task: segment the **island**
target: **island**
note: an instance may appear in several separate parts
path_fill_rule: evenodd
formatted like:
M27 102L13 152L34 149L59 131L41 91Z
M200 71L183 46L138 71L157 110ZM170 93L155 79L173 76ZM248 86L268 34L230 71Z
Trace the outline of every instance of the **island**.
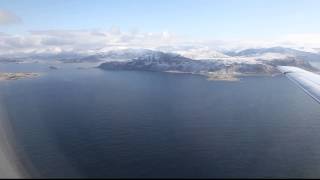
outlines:
M31 78L39 76L39 73L26 72L10 73L5 73L1 72L3 73L0 72L0 81L5 80L16 80L26 78Z
M54 66L49 66L49 69L52 70L58 70L58 67Z

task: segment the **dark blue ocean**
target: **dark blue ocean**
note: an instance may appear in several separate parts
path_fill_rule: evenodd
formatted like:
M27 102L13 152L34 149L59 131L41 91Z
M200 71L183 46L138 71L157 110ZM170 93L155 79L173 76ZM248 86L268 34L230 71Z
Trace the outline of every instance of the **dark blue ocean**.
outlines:
M212 177L216 178L249 177L275 177L279 178L296 177L320 177L320 105L283 76L267 77L244 77L238 82L209 81L204 77L195 75L126 71L105 71L95 68L77 68L70 65L56 70L49 70L46 65L17 64L7 64L0 67L1 71L24 71L43 72L39 78L0 82L0 92L9 117L8 121L12 129L17 153L33 177L146 177L150 178L163 177Z

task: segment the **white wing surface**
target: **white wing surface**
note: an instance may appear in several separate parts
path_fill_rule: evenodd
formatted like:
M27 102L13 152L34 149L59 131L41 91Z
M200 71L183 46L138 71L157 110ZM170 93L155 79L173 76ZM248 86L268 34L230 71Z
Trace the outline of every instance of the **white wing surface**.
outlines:
M284 74L291 80L294 82L301 88L309 95L319 103L320 103L320 75L310 72L300 68L289 66L278 66L278 69Z

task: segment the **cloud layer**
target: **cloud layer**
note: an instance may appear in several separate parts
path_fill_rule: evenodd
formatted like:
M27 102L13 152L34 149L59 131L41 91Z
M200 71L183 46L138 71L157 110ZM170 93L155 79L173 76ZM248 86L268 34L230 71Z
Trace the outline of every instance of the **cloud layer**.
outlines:
M25 35L20 35L0 34L0 54L9 53L9 54L16 53L35 53L48 52L57 53L67 51L74 51L82 53L88 53L98 51L105 51L117 49L132 48L136 48L155 49L166 46L173 47L183 42L176 36L172 35L168 32L152 33L148 33L135 31L129 32L123 32L116 28L112 28L109 30L59 30L37 31L31 31Z
M219 54L214 51L231 50L239 50L249 48L254 48L280 46L304 49L309 50L320 47L320 34L294 34L267 40L262 39L258 40L257 39L233 40L212 40L208 39L202 40L197 40L179 36L166 31L162 32L152 33L142 32L138 31L124 32L117 28L112 28L108 30L58 30L36 31L31 31L23 35L15 35L0 33L0 54L31 53L53 53L68 52L87 53L100 52L118 49L135 48L139 48L159 50L170 52L178 52L193 57L194 55L198 55L202 58L205 56L219 56Z

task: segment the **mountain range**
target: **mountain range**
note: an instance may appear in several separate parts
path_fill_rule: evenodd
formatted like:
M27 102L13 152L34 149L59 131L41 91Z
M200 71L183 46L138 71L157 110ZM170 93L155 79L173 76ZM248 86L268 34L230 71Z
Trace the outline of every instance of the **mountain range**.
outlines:
M56 61L66 63L95 62L100 63L99 68L106 70L133 70L169 72L190 73L206 75L227 74L235 74L239 75L254 74L274 74L278 72L275 66L282 65L295 66L310 70L315 70L309 62L320 61L320 53L310 52L295 49L280 47L272 47L270 48L257 48L247 49L240 51L227 51L221 52L204 49L189 51L165 52L156 50L142 49L128 49L105 51L99 51L91 53L71 52L65 52L54 54L50 53L24 54L20 54L13 56L0 56L0 62L45 61Z
M295 66L314 71L316 70L309 62L320 60L320 54L316 53L302 51L288 48L278 47L274 47L272 48L248 49L237 52L226 52L220 57L215 56L211 58L198 59L194 59L175 53L168 53L148 50L136 57L123 61L109 60L101 64L99 68L107 70L135 70L169 72L190 73L206 75L210 77L211 76L230 74L237 75L262 74L274 74L278 73L276 66L280 65ZM121 56L123 60L127 56Z

